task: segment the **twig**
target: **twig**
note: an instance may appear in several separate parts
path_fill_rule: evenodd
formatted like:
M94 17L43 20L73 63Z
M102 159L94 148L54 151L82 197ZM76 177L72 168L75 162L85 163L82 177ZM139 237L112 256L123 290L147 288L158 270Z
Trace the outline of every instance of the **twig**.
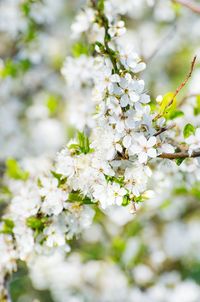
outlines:
M197 56L195 56L192 61L189 74L188 74L186 78L179 86L176 90L170 103L168 106L170 106L173 102L176 97L183 88L185 86L192 75L194 68L196 62Z
M161 128L159 131L154 134L154 136L157 136L163 133L164 132L169 130L175 127L177 125L174 124L170 125L171 126Z
M172 0L172 2L179 4L186 7L195 13L200 14L200 5L199 5L192 1L182 0Z
M158 156L159 158L166 159L174 160L175 159L182 158L180 159L193 158L200 157L200 151L196 152L193 152L190 156L187 150L186 152L170 153L163 153Z
M179 93L184 87L187 83L192 75L194 68L196 62L197 56L195 56L192 61L191 65L190 70L186 78L179 86L176 90L171 100L165 109L165 112L167 108L173 104L174 100ZM155 121L163 115L159 114L154 117L153 121Z

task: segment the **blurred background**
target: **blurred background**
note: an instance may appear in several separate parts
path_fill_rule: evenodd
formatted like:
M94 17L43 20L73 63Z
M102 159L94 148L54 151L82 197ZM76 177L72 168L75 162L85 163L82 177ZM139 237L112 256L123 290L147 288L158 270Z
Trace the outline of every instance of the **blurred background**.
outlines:
M155 172L151 181L156 193L154 197L140 207L136 215L128 214L124 208L113 208L108 212L96 211L94 223L81 237L71 240L72 251L66 255L56 254L47 257L39 256L29 271L23 263L19 263L19 270L14 275L9 285L13 302L119 302L125 301L136 302L200 302L200 189L199 182L188 188L187 184L194 178L193 166L189 167L188 180L183 184L180 180L174 167L164 162ZM66 82L60 71L67 55L76 57L77 52L70 32L70 28L75 16L84 5L84 1L72 0L23 0L0 0L0 175L7 158L13 157L19 160L34 158L54 158L56 153L73 135L76 129L83 130L94 125L90 115L94 108L88 101L88 94L82 95L77 91L73 91ZM158 96L174 90L186 78L193 56L198 55L198 62L189 84L182 91L179 97L181 102L185 95L189 96L189 102L183 106L186 118L190 117L191 106L198 102L197 96L200 92L200 16L169 0L114 0L120 8L128 29L127 34L122 38L122 43L131 43L148 66L142 76L145 80L147 90L153 100ZM197 110L194 125L200 123L200 111ZM1 202L5 193L1 188L0 195L0 206L3 210ZM122 13L125 6L129 8L127 13ZM155 188L157 181L162 185Z

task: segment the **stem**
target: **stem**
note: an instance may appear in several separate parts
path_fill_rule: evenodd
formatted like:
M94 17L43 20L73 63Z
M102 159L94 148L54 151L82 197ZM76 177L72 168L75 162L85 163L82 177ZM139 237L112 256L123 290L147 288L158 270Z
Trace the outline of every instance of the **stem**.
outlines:
M174 94L171 100L165 109L165 113L166 111L166 109L170 107L173 103L176 97L179 93L184 87L187 83L191 77L194 69L197 58L197 56L194 56L194 57L191 63L190 70L187 76L184 81L180 84L174 93ZM153 121L155 121L159 118L162 117L163 114L159 114L154 117Z
M189 158L193 158L200 157L200 151L196 152L198 151L192 153L190 156L187 150L186 152L170 153L163 153L158 156L160 158L164 159L168 159L172 160L181 158L184 159Z
M165 132L175 127L176 125L177 124L174 124L170 125L171 126L161 128L159 131L154 134L154 136L157 136L163 133L164 132Z
M119 73L119 71L117 65L117 60L115 56L114 54L113 56L114 51L109 47L109 42L111 39L109 33L109 22L105 14L104 15L104 11L99 9L97 3L98 5L98 1L92 0L91 1L91 3L93 7L98 13L98 17L99 17L101 21L105 31L104 40L104 47L105 55L106 53L109 57L112 63L113 67L115 73Z

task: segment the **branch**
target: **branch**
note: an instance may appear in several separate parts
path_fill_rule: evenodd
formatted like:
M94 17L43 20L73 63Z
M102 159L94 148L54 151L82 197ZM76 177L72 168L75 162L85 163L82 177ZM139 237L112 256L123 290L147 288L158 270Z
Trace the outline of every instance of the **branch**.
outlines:
M174 124L170 125L171 126L161 128L159 131L154 134L154 136L157 136L163 133L164 132L165 132L175 127L176 125L177 124Z
M175 3L179 4L188 8L195 13L200 14L200 5L199 5L192 1L182 0L171 0Z
M160 158L164 159L168 159L172 160L180 158L184 159L189 158L193 158L200 157L200 151L196 152L193 152L190 156L187 150L186 152L170 153L163 153L158 156Z
M170 106L173 102L176 97L183 88L187 83L190 78L191 78L194 68L196 62L197 56L195 56L192 61L189 74L188 74L186 78L179 86L176 90L171 101L170 100L170 104L167 106Z
M185 86L192 75L194 68L196 62L197 56L195 56L192 61L189 73L188 74L184 81L181 83L174 93L174 94L171 100L165 109L165 112L167 108L168 108L173 104L174 100L179 93L184 87ZM163 115L164 114L159 114L154 117L153 121L155 121Z

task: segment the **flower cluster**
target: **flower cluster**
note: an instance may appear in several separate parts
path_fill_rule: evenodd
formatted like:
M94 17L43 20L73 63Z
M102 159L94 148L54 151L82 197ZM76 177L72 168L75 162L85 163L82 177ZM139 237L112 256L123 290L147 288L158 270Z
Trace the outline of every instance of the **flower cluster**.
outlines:
M91 225L95 213L93 208L96 203L102 211L108 211L114 206L127 206L130 212L134 212L137 204L151 196L152 169L156 167L162 158L177 159L178 164L188 157L198 156L200 146L199 135L199 129L188 123L184 127L183 133L185 140L184 145L181 128L174 129L172 114L180 115L179 111L174 107L176 102L175 94L165 95L159 104L155 104L145 90L145 83L139 76L146 66L132 48L123 46L121 39L126 33L125 23L121 20L120 15L128 12L121 12L121 4L118 8L114 1L106 0L89 1L85 10L78 15L72 27L73 37L76 41L73 48L74 56L66 59L62 69L62 73L66 80L68 93L71 99L71 107L76 106L74 99L78 94L85 103L81 109L84 118L77 122L77 117L72 117L72 125L81 130L74 139L70 140L65 148L58 152L54 163L39 158L32 162L22 162L18 163L12 159L7 159L7 169L4 181L10 201L1 222L0 229L0 253L1 257L0 268L3 273L0 280L0 297L5 294L3 288L7 276L16 269L16 263L18 259L26 261L30 266L37 254L48 254L52 252L69 252L70 248L69 241ZM180 172L181 181L185 177L186 163L174 170ZM198 162L195 158L188 161L191 166L197 168ZM198 172L194 179L194 183L199 177ZM31 108L33 112L41 110ZM157 180L162 183L164 178Z

